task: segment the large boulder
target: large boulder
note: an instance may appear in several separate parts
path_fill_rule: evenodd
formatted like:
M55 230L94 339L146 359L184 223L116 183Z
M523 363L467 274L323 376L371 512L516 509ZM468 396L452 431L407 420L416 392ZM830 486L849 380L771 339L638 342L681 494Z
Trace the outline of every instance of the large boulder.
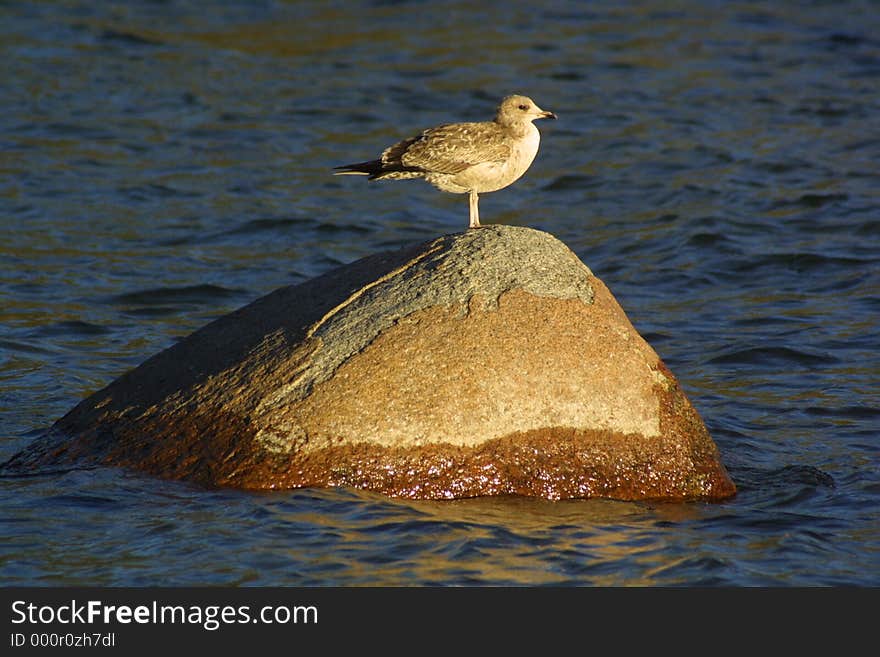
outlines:
M84 400L5 467L18 470L88 463L121 466L214 486L267 489L313 486L351 486L409 498L447 498L508 494L563 498L608 497L622 499L721 499L736 492L706 428L668 369L633 327L605 285L558 239L537 230L495 225L441 238L401 250L367 257L299 285L282 288L207 325Z

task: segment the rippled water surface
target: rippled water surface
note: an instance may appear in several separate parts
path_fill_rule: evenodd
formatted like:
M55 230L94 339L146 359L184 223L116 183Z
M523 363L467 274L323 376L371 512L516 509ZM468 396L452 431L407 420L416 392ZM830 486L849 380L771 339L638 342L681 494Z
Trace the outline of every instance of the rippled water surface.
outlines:
M740 493L727 503L678 505L496 498L440 502L398 501L353 490L305 490L266 494L208 490L109 469L1 479L0 580L3 584L263 584L880 585L880 13L876 2L507 2L502 12L491 3L452 2L3 2L0 16L0 460L10 457L83 398L181 336L279 286L296 283L361 256L466 228L466 198L441 194L420 182L376 184L328 175L332 166L375 156L385 145L438 122L488 119L501 95L524 92L561 119L542 123L542 149L530 171L511 188L481 197L482 220L545 229L562 239L608 284L634 323L671 368L708 425Z

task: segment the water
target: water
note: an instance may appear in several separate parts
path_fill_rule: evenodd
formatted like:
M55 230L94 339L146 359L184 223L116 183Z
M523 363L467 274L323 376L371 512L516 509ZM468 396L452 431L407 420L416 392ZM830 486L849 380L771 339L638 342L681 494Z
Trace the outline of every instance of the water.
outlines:
M88 394L210 320L268 292L368 254L466 228L467 201L416 182L376 184L328 175L331 166L374 156L394 140L447 120L484 120L504 93L525 92L561 119L542 123L543 146L532 169L513 187L481 198L482 220L546 229L564 241L608 284L634 323L675 373L714 436L740 494L726 503L681 505L495 498L440 502L398 501L354 490L303 490L267 494L207 490L110 469L1 480L0 581L6 585L574 584L579 585L880 585L880 398L880 110L880 12L875 2L513 2L503 11L466 2L127 2L2 3L0 14L0 460L10 457Z

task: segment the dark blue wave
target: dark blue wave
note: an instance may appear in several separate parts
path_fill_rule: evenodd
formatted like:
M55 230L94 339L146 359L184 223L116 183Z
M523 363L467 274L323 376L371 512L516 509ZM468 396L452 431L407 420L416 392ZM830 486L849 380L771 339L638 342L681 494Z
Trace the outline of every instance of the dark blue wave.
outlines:
M197 285L178 287L159 287L116 295L110 298L110 302L119 305L141 305L192 304L207 304L220 300L234 298L244 295L248 291L237 289L233 289L210 284Z
M805 366L814 366L838 363L840 359L828 354L819 354L784 346L774 347L752 347L741 349L712 358L708 362L714 364L772 365L777 366L781 364L791 364Z

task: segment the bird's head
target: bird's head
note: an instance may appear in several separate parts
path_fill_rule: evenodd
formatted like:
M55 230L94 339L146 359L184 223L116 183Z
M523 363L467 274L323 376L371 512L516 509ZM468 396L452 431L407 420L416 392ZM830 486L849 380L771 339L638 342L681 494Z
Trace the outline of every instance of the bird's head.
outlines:
M532 100L528 97L520 95L510 95L503 99L497 110L495 121L503 125L510 125L533 121L537 119L546 118L556 119L557 117L555 113L543 110Z

